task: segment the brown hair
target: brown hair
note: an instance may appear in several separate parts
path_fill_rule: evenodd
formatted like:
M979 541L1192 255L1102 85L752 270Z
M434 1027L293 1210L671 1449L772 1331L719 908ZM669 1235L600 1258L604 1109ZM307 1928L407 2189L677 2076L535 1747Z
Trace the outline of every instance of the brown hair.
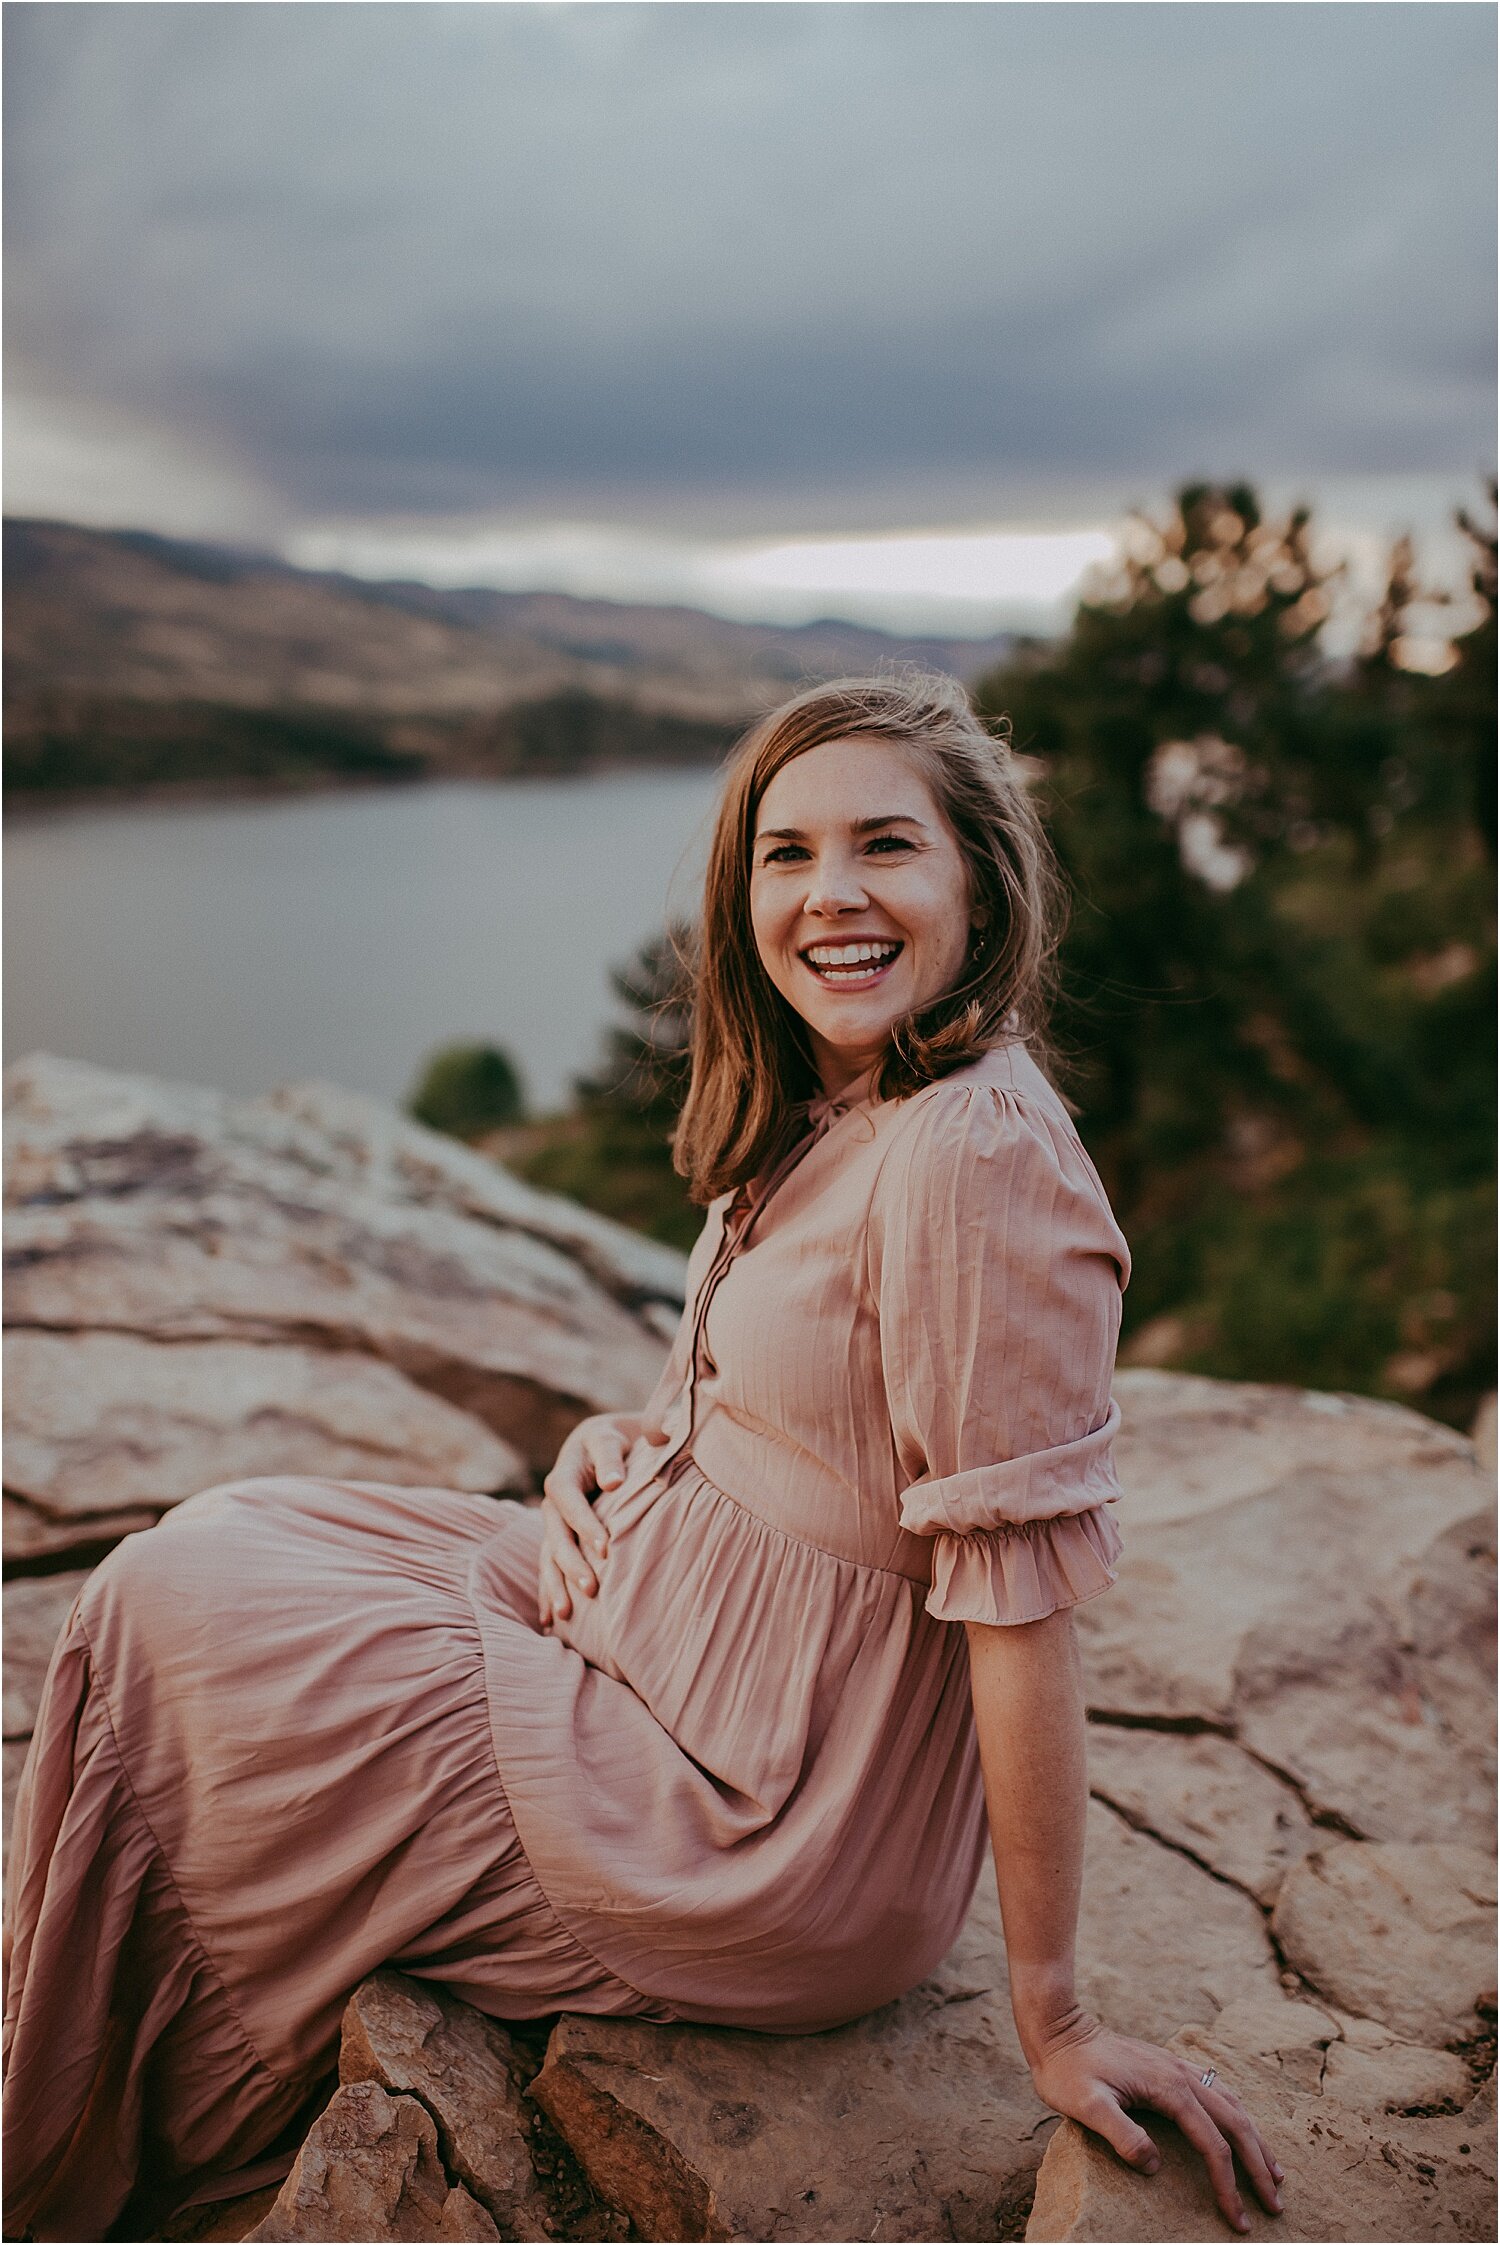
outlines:
M773 777L796 757L831 740L862 737L897 743L909 751L957 838L970 874L971 911L984 936L984 953L965 978L933 1003L895 1022L874 1086L878 1098L902 1098L1005 1041L1025 1041L1037 1059L1045 1060L1053 962L1062 921L1062 888L1046 837L1007 742L986 732L958 682L942 674L907 669L890 675L836 680L806 689L753 725L730 759L713 832L697 960L684 962L693 979L691 1081L674 1141L674 1163L700 1205L757 1175L789 1145L798 1127L797 1107L821 1089L801 1023L766 975L752 933L749 871L759 804Z

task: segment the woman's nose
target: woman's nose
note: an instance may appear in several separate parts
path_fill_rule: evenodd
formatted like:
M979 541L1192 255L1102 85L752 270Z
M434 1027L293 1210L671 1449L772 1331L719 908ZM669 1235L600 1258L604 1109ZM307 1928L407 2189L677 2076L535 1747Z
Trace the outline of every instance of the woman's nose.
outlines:
M845 862L835 861L815 866L804 908L811 915L822 916L866 908L868 895L858 877L857 868Z

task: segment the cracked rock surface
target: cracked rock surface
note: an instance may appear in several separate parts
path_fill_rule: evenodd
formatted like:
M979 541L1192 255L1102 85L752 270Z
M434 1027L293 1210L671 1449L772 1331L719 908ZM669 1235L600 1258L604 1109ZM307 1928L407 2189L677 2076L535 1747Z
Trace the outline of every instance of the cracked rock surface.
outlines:
M365 1981L345 2009L339 2061L340 2082L375 2081L389 2092L415 2096L433 2118L446 2170L477 2199L508 2239L539 2240L549 2235L546 2203L539 2188L528 2141L529 2113L520 2086L528 2070L501 2025L429 1985L392 1971L381 1971Z
M1365 1399L1127 1369L1115 1380L1125 1422L1118 1447L1127 1553L1115 1588L1079 1609L1094 1712L1110 1717L1223 1731L1298 1789L1310 1815L1358 1837L1492 1843L1493 1725L1474 1711L1493 1704L1494 1495L1469 1439L1402 1406Z
M1148 1833L1269 1907L1287 1870L1322 1838L1295 1788L1246 1754L1234 1741L1216 1733L1181 1733L1117 1727L1096 1720L1089 1737L1090 1790L1140 1832Z
M1288 1963L1338 2003L1417 2042L1440 2042L1473 2034L1481 2005L1494 2009L1496 1988L1496 1883L1493 1859L1476 1849L1443 1844L1341 1843L1309 1853L1286 1879L1271 1921Z
M313 2126L270 2212L246 2234L254 2240L348 2240L380 2245L386 2240L496 2240L500 2234L482 2206L461 2186L449 2181L438 2153L436 2128L430 2113L415 2098L389 2095L373 2080L341 2086Z
M1304 2001L1256 1996L1229 2005L1209 2027L1184 2028L1170 2045L1201 2070L1214 2064L1253 2110L1285 2170L1282 2215L1268 2214L1247 2192L1248 2236L1284 2240L1492 2239L1495 2181L1492 2093L1473 2095L1467 2072L1457 2058L1396 2040L1360 2037L1360 2024ZM1162 2167L1150 2178L1126 2168L1098 2139L1069 2121L1059 2123L1042 2166L1026 2236L1029 2240L1176 2241L1233 2235L1206 2196L1202 2162L1172 2125L1153 2117L1147 2122L1162 2151Z

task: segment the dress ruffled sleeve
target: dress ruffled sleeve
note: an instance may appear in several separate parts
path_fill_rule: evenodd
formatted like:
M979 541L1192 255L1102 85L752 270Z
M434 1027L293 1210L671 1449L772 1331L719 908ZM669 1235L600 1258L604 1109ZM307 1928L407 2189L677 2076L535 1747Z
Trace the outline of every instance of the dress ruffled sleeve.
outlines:
M951 1084L930 1089L883 1165L870 1218L870 1270L900 1483L900 1524L934 1542L928 1612L940 1619L1004 1624L1030 1621L1094 1595L1112 1583L1122 1542L1111 1510L1121 1494L1111 1451L1120 1413L1110 1391L1129 1253L1093 1166L1062 1110L998 1086Z

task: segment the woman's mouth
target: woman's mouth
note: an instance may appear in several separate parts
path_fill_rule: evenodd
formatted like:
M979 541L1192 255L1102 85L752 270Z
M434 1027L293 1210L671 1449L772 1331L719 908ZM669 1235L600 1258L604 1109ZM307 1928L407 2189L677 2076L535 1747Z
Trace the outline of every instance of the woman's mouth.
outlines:
M871 986L887 973L904 947L901 942L874 939L839 943L820 943L807 947L799 955L824 986L854 988Z

